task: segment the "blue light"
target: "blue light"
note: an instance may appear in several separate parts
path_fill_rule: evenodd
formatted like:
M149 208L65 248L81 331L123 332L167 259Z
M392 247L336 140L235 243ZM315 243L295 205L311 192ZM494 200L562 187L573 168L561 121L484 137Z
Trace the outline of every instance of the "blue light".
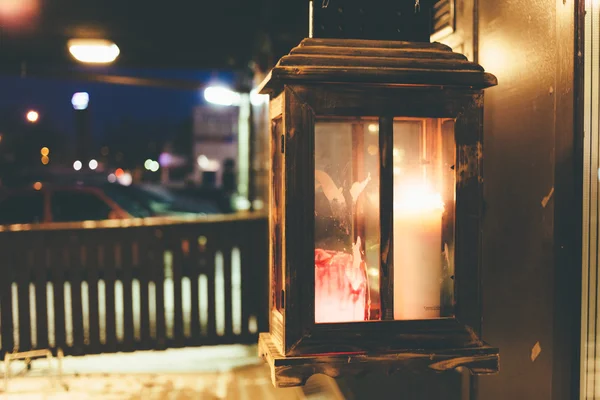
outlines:
M75 110L83 110L87 109L89 102L89 94L86 92L78 92L73 95L71 102Z

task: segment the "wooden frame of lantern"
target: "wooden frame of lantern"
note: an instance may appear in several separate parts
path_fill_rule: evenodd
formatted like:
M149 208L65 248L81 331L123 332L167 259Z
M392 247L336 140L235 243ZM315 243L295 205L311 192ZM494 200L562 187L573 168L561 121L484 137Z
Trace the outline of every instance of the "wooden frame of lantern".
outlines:
M498 369L498 350L481 341L481 221L483 213L482 138L483 89L496 84L496 78L442 44L332 39L306 39L279 62L262 85L262 92L271 94L270 117L272 124L271 241L270 332L260 334L259 352L271 367L273 383L279 387L301 385L315 372L334 376L380 369L388 373L397 369L422 367L440 371L464 366L477 374L495 373ZM378 121L379 133L380 213L381 269L388 272L381 275L382 307L392 308L391 250L392 231L390 223L393 214L392 171L392 142L394 117L445 118L454 120L456 197L455 208L455 284L453 290L454 312L452 317L422 320L389 320L341 323L315 323L315 244L314 240L315 190L315 121L330 117L343 118L370 117Z

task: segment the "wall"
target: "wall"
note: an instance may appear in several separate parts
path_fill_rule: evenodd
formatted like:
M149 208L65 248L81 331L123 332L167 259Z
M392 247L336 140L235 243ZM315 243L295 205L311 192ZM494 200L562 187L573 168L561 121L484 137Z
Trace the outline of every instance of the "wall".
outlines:
M479 43L479 63L498 77L499 85L486 91L484 130L485 139L484 164L486 213L484 222L483 291L483 339L500 348L501 372L498 376L479 378L478 399L569 399L571 386L570 374L576 370L573 360L579 325L579 315L580 233L580 204L576 162L578 158L574 150L579 134L574 128L574 47L575 41L574 16L575 6L572 0L504 1L480 0L478 6L479 35L474 40Z

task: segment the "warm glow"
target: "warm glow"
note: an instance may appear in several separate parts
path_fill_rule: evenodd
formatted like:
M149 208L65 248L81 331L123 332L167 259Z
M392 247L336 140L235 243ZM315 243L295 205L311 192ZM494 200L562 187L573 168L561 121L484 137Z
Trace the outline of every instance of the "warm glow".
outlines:
M41 162L44 166L45 165L49 164L50 161L48 156L45 155L41 157Z
M395 193L394 206L394 212L415 214L420 213L426 213L435 210L444 211L444 204L441 195L432 191L432 190L423 185L416 185L414 186L409 186Z
M89 94L86 92L76 92L72 97L71 103L74 109L77 110L83 110L87 109L89 102Z
M123 173L117 176L118 183L124 186L128 186L132 184L133 180L131 173L123 171Z
M379 129L378 125L376 124L369 124L368 127L368 131L371 133L377 133Z
M324 323L363 321L367 319L366 304L367 281L365 274L367 268L360 251L361 243L361 238L357 236L357 242L353 244L352 253L340 252L319 249L315 249L315 323Z
M204 91L204 97L206 101L212 104L219 105L227 106L238 105L241 97L239 93L233 91L225 87L219 86L209 86Z
M250 93L250 100L252 105L255 106L259 106L265 104L267 104L269 100L269 96L264 94L260 94L256 89L253 89Z
M69 50L72 56L77 60L84 63L88 63L103 64L110 63L116 60L120 53L119 47L114 43L110 41L101 39L73 39L68 42Z
M37 122L39 118L39 114L38 112L34 110L31 110L27 112L26 117L29 122L33 123Z
M33 184L33 188L38 191L42 189L42 183L38 181Z
M394 264L394 320L413 320L439 318L441 306L440 297L440 284L442 277L442 218L444 204L440 195L424 184L400 185L395 192L393 228Z
M40 151L40 154L43 156L48 156L50 152L49 148L47 147L42 147Z
M97 160L93 159L89 161L88 165L91 170L93 170L97 169L98 165L98 164Z
M220 168L220 164L218 160L213 160L209 159L206 155L201 155L197 158L197 162L200 168L206 171L216 171Z
M39 0L0 0L0 26L7 29L17 29L20 31L31 29L35 18L39 12L40 8Z
M124 170L122 168L118 168L115 172L115 176L118 178L122 176L124 174Z
M82 162L78 160L74 162L73 165L74 170L78 171L81 170L82 166Z

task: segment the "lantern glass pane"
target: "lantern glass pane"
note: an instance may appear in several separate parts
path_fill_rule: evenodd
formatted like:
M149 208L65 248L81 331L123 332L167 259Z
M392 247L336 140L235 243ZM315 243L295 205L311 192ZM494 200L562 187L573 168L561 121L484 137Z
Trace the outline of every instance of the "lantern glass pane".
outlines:
M393 314L395 320L415 320L448 317L453 316L455 217L455 156L454 120L429 118L425 119L396 119L393 128L393 177L394 181L393 232Z
M315 127L315 323L351 322L380 319L379 257L380 251L379 182L379 127L377 119L317 120Z

